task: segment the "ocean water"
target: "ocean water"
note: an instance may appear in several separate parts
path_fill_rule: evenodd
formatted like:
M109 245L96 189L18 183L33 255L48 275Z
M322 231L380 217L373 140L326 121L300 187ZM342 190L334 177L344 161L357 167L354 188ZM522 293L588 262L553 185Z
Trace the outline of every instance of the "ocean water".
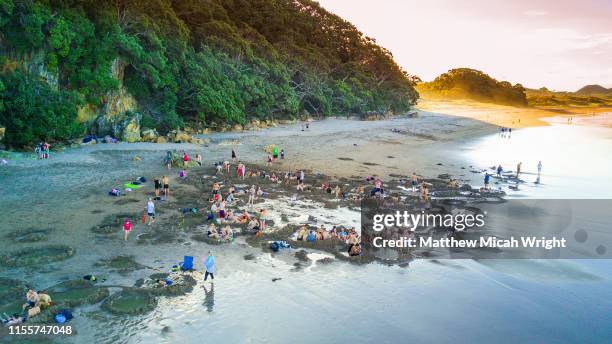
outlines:
M144 316L124 317L112 316L93 306L76 310L72 324L79 334L66 340L77 343L237 343L323 342L327 343L416 342L456 343L492 342L507 343L531 343L608 342L612 337L611 262L607 260L416 260L403 267L374 264L359 266L336 261L326 265L316 260L296 271L292 251L270 255L238 241L221 248L214 247L218 268L213 291L209 283L200 283L191 294L176 298L162 298L157 309ZM252 155L264 145L266 135L280 136L288 135L285 129L278 128L251 134L213 134L209 149L191 146L135 144L103 145L71 149L53 156L48 162L19 158L0 168L0 236L16 228L48 226L55 228L50 242L62 242L77 247L77 256L42 272L0 267L0 276L20 276L39 288L45 288L67 278L74 278L89 273L97 260L122 254L133 254L140 263L155 267L168 267L185 254L196 255L196 267L202 267L201 259L211 247L205 244L148 246L93 240L88 228L102 219L114 205L105 195L107 189L140 176L165 173L159 163L166 149L179 148L202 152L208 163L227 156L228 147L215 144L237 138L262 143L240 146L241 154ZM525 174L526 183L509 197L610 198L610 161L612 129L558 124L553 126L515 131L510 139L502 139L495 132L462 145L448 143L449 150L460 152L467 165L483 168L501 163L512 170L518 161L523 161L523 171L534 173L538 159L543 161L542 184L532 186L535 175ZM321 132L334 133L338 124L357 135L369 126L381 126L385 123L331 123L320 122ZM152 272L141 269L126 276L95 271L107 275L109 284L128 285ZM1 240L0 251L6 252L12 249L8 240ZM482 177L474 173L465 176L477 184ZM255 260L244 260L246 254L254 254ZM139 162L131 161L136 154L144 159ZM98 215L90 210L106 210ZM392 125L404 125L396 120Z
M466 145L464 155L473 165L488 169L489 173L496 173L488 167L502 165L504 171L516 171L518 163L522 162L522 171L521 178L526 182L519 185L519 190L513 190L503 186L498 186L508 193L510 197L548 198L569 199L608 199L612 197L612 160L609 156L612 152L612 127L603 125L603 119L609 120L610 116L604 114L587 121L576 121L570 126L561 121L555 121L549 126L528 128L514 131L511 135L494 134L486 136ZM537 168L539 160L542 162L542 170L539 181ZM491 186L496 187L495 183Z

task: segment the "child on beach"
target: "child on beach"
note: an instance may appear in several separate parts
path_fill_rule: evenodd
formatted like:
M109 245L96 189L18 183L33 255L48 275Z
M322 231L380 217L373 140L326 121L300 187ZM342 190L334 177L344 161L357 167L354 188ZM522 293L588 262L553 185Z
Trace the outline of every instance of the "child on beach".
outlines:
M490 177L489 173L485 173L484 180L484 186L485 190L489 190L490 188Z
M152 199L153 198L149 198L146 209L149 220L148 225L150 225L154 223L155 221L155 205Z
M215 267L216 263L211 251L208 252L208 256L206 259L204 263L205 269L205 273L204 280L205 282L210 274L211 277L211 284L214 279L214 277Z
M132 226L131 221L127 218L126 218L123 225L124 237L124 241L127 241L128 239L129 233L131 232Z

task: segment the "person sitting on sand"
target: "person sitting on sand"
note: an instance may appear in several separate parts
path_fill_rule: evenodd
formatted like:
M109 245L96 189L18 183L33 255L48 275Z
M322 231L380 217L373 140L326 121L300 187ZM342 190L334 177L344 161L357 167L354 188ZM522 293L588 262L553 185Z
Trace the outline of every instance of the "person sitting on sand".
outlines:
M423 181L420 186L420 200L423 202L428 202L429 200L429 192L427 184Z
M262 197L266 194L262 189L260 185L257 189L257 197Z
M227 204L226 201L221 201L218 208L219 220L224 221L226 216L226 208Z
M349 252L349 256L357 256L361 255L361 247L359 243L357 243L350 248Z
M179 178L183 179L187 178L187 174L186 170L180 170L178 175L179 177Z
M218 234L217 229L215 225L216 224L211 224L208 228L207 232L207 236L210 238L218 238Z
M418 179L417 176L415 172L414 171L411 177L411 181L412 191L414 192L418 191L417 190Z
M246 209L245 209L242 214L238 217L238 222L242 224L246 224L247 223L250 221L250 216Z
M338 199L340 198L341 189L339 185L336 185L335 190L334 188L335 198Z
M448 183L448 187L452 189L455 189L459 187L459 183L458 183L457 179L450 179L450 181Z
M298 232L297 236L297 240L300 241L306 241L306 240L308 233L308 229L307 225L303 225Z
M315 231L310 230L308 233L307 238L306 236L306 241L311 242L317 241L316 240L316 236L314 232Z
M273 172L271 176L270 177L270 181L274 183L277 183L278 182L278 178L274 172Z
M247 226L247 230L248 229L251 231L258 232L260 229L260 223L257 218L252 218L249 222Z
M51 307L53 303L51 298L50 295L47 294L45 290L40 290L42 291L38 291L39 301L39 305L41 309L45 309Z
M348 233L343 227L337 234L338 239L342 240L343 242L347 242L346 241L348 237Z
M231 205L235 199L234 192L233 188L230 188L230 191L225 199L228 205Z
M26 293L26 302L27 303L23 304L22 309L30 308L35 307L38 305L40 299L38 293L32 289L28 289Z

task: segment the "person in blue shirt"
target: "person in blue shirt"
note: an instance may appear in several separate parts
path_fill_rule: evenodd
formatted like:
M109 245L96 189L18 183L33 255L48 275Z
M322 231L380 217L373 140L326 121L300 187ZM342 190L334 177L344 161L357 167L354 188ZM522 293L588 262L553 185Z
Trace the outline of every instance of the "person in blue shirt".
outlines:
M206 259L204 263L205 269L205 274L204 281L206 281L209 275L211 276L211 280L214 280L215 264L216 266L215 259L213 256L211 251L209 251Z

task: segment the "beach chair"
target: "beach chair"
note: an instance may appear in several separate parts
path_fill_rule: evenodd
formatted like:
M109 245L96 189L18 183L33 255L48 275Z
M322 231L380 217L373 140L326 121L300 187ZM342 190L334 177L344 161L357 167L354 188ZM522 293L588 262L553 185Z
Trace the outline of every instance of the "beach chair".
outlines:
M184 256L184 260L181 264L181 269L182 271L193 270L193 257L191 256Z

